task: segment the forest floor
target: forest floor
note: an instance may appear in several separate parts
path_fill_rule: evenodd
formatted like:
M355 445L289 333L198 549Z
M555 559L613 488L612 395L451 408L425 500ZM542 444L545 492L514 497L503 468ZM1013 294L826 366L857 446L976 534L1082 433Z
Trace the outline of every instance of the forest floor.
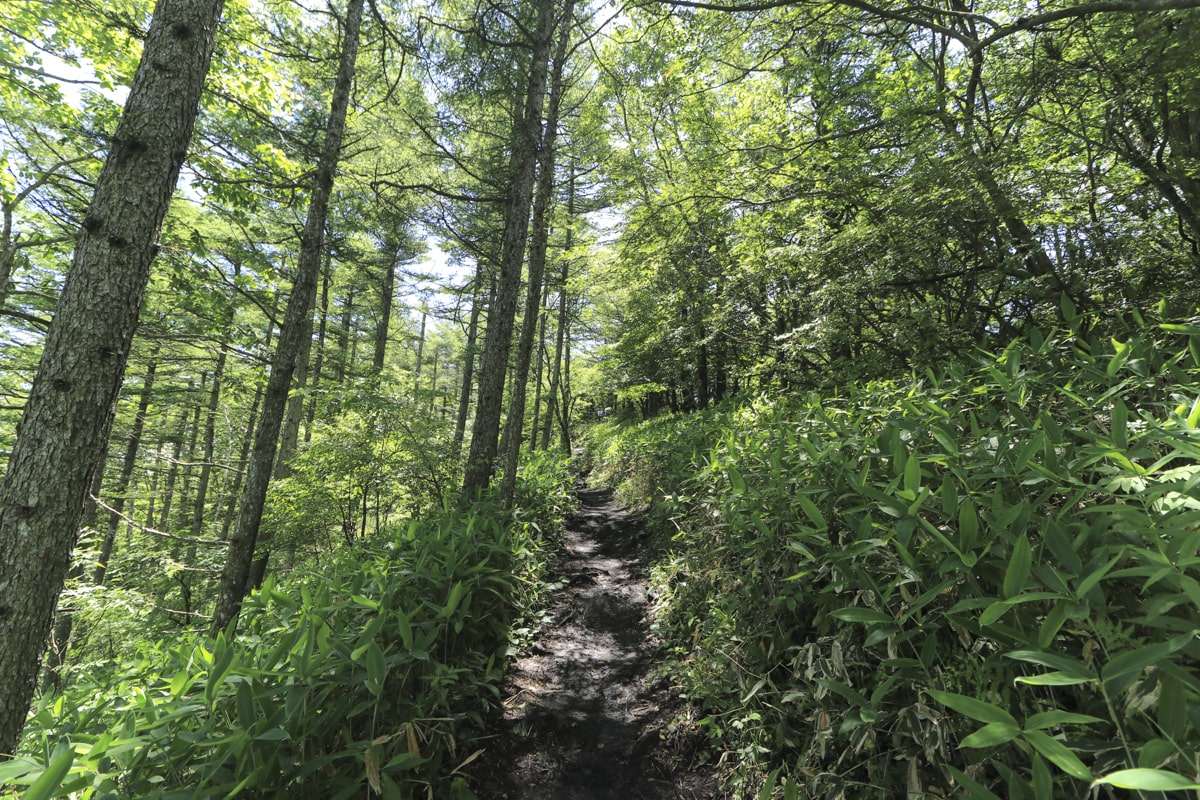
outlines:
M642 554L646 537L640 518L617 504L610 489L580 488L581 509L567 520L564 551L559 564L562 584L531 644L512 660L503 689L503 718L496 738L489 742L474 790L480 800L716 800L723 797L713 767L703 759L704 737L688 724L686 709L665 678L651 633Z

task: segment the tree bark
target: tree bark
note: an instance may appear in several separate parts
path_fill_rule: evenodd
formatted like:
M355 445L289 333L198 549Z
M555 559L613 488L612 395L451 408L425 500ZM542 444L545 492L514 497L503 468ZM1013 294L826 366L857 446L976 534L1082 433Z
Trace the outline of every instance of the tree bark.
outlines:
M537 7L538 19L533 42L524 108L520 124L515 125L510 162L511 181L496 294L489 308L483 355L481 360L478 398L470 448L464 473L462 500L467 504L488 488L494 472L502 412L504 388L521 280L521 273L528 236L529 220L548 71L548 61L554 22L554 0L539 0Z
M111 431L114 405L120 388L161 228L191 139L201 93L211 58L224 0L158 0L145 40L143 54L76 244L74 257L28 398L0 496L0 716L0 755L15 752L34 689L40 661L87 499L87 492Z
M308 351L302 345L311 335L311 310L315 298L324 240L324 231L336 168L339 160L357 55L364 0L349 0L341 56L321 153L319 157L303 231L295 281L288 303L264 398L250 461L247 466L238 519L222 574L212 628L215 633L231 628L236 622L247 585L291 382L299 357Z

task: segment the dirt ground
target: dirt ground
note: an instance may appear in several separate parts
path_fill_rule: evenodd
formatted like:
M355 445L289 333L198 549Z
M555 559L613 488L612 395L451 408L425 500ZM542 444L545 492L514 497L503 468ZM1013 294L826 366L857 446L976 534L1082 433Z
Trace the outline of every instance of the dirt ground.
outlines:
M619 506L608 489L580 489L581 510L568 521L561 571L566 583L532 645L512 661L504 688L504 714L500 732L488 745L474 788L479 800L712 800L723 798L712 767L704 762L701 735L677 721L684 709L660 671L647 617L646 587L640 553L643 530L638 518Z

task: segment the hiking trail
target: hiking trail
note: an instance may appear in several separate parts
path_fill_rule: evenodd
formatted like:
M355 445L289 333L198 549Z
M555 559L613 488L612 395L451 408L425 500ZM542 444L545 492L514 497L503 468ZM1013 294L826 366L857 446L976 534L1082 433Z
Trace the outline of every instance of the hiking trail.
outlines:
M661 673L649 624L644 567L640 559L645 531L638 516L619 505L609 489L579 488L580 509L567 519L563 552L558 568L564 582L533 642L513 659L504 683L502 728L488 745L474 790L481 800L712 800L722 798L712 765L700 761L702 737L694 732L667 729L682 705Z

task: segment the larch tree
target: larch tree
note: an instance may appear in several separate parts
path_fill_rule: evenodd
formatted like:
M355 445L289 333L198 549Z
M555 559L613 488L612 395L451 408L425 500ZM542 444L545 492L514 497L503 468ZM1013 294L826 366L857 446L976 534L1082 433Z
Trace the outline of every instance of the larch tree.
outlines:
M158 238L189 145L223 7L223 0L158 0L145 40L143 54L75 245L73 260L18 429L17 439L0 492L0 672L0 754L13 754L24 726L41 659L93 477L104 452Z
M291 384L300 357L308 358L307 343L311 336L311 317L321 266L325 228L335 175L342 148L358 50L364 0L348 0L339 66L326 125L323 145L314 175L295 278L283 321L242 490L238 517L222 574L212 625L213 632L221 632L236 621L247 586Z
M471 442L464 473L463 500L467 503L489 487L494 471L501 423L504 390L526 248L549 65L549 58L555 18L555 0L538 0L537 20L533 35L523 109L516 114L510 150L510 182L496 292L489 309L480 368L478 397Z
M545 122L537 157L537 185L532 204L531 237L526 295L521 330L518 341L511 400L503 439L504 457L504 471L501 483L501 500L506 505L510 504L515 494L516 478L523 435L528 380L542 298L549 228L548 218L555 184L555 148L563 89L563 74L573 22L574 0L566 0L552 64Z

